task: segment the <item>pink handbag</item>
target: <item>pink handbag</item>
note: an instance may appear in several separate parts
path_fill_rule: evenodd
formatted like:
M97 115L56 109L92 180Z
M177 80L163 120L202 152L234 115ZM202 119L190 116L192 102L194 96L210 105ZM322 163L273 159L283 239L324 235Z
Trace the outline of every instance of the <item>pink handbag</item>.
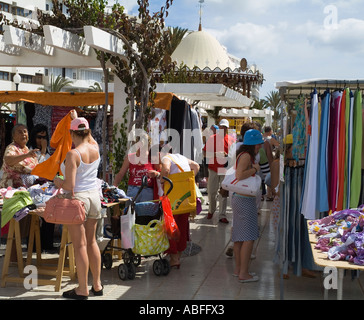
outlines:
M85 210L83 202L79 200L74 198L74 194L72 191L72 198L70 199L65 197L65 195L59 194L59 188L55 195L46 202L46 207L43 216L46 222L50 223L59 224L82 224L85 220Z

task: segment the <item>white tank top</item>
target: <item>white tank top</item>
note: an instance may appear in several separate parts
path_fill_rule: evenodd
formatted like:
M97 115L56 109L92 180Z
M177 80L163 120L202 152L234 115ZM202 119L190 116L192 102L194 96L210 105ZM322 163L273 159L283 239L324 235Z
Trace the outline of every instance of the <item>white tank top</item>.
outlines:
M80 164L77 168L75 182L74 192L79 192L97 189L98 188L97 181L97 173L100 161L100 157L96 160L89 164L83 162L80 152L76 149L73 150L76 150L80 157ZM65 166L63 162L61 165L61 171L65 174Z
M168 155L162 158L162 161L166 158L170 160L171 162L170 173L171 174L177 173L181 172L181 171L177 165L176 166L176 162L185 172L191 171L191 170L188 159L184 156L180 154L168 154ZM171 161L171 158L174 160L175 161Z

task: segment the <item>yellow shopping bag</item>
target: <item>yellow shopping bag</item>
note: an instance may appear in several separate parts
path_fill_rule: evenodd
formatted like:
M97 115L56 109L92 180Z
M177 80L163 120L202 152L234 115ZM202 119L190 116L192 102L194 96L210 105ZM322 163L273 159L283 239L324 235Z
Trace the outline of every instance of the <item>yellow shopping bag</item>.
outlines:
M136 254L139 254L143 256L155 255L165 252L169 247L169 242L165 231L164 224L164 220L152 220L147 225L143 225L135 224L133 227L135 236L134 247L132 251Z
M186 172L182 172L169 175L168 178L172 181L173 185L173 189L168 195L172 208L172 212L174 215L193 212L196 211L196 199L195 178L193 170ZM169 188L169 186L165 184L164 188L166 189L164 191L166 195Z

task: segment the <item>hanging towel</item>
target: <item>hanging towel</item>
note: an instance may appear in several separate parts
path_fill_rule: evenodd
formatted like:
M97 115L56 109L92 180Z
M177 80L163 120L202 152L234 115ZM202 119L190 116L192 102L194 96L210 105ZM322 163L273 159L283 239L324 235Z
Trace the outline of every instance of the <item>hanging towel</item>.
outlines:
M356 90L354 97L354 103L353 126L353 137L352 160L352 166L350 198L350 207L355 208L359 205L359 201L361 186L361 168L362 146L362 96L360 90Z
M317 185L317 174L318 152L318 140L319 142L318 131L319 131L318 124L319 119L318 118L318 96L317 91L315 88L312 95L311 108L312 109L311 116L311 133L308 138L309 138L309 151L306 153L308 154L306 158L307 167L305 175L306 180L304 186L304 191L301 212L308 220L316 219L316 207Z
M61 164L64 160L68 151L70 151L72 147L72 141L71 136L69 132L71 120L70 111L57 125L55 130L51 138L50 142L50 146L56 149L52 156L45 161L39 164L32 170L32 174L49 180L53 180L53 179L58 172L62 174L60 167Z
M345 177L345 166L346 134L346 121L345 117L346 111L346 90L344 90L342 96L340 109L339 120L339 127L338 125L339 130L338 164L338 192L336 208L337 211L341 211L343 208L344 191Z
M341 100L342 96L342 92L338 91L334 91L332 94L332 97L330 105L330 124L328 146L328 178L329 200L329 207L331 212L335 211L337 202L338 182L338 165L339 129L339 119Z
M327 166L327 147L328 137L329 119L330 103L331 95L328 89L324 94L322 99L321 108L320 132L319 149L318 172L317 202L316 209L319 212L325 212L329 211L328 194L327 177L328 179Z
M345 124L346 128L345 133L345 153L344 184L343 207L343 209L349 209L349 203L348 199L351 199L348 195L350 188L350 171L351 165L350 167L351 159L351 143L352 127L350 124L351 114L353 105L352 104L352 97L353 95L350 89L347 88L345 96L346 100L345 119Z

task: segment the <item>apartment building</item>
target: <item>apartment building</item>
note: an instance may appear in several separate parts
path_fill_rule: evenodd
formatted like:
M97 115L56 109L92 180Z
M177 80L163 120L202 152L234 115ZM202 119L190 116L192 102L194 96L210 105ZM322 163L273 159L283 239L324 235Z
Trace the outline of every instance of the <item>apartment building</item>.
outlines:
M101 68L87 69L53 68L6 67L0 67L0 91L7 91L16 90L16 86L13 80L14 76L17 72L21 77L21 81L18 86L18 90L25 91L36 91L42 88L49 91L52 76L55 80L59 74L72 81L72 84L64 88L63 91L86 91L97 82L101 84L103 81L103 73ZM37 9L49 12L54 8L51 0L20 0L14 1L4 0L0 0L0 12L4 15L7 20L16 21L28 28L35 28L38 24L36 16ZM64 14L66 14L66 7L61 4L61 8ZM2 31L1 25L0 31Z

